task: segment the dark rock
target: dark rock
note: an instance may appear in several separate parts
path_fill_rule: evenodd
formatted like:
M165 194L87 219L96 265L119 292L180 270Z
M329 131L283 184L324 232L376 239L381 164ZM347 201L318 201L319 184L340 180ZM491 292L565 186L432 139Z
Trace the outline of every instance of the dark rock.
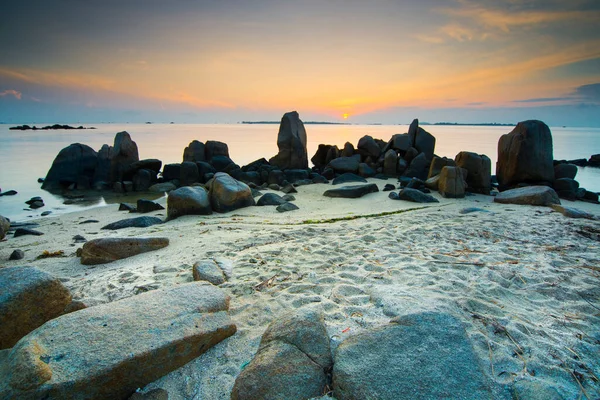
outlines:
M165 181L171 181L176 179L179 180L181 175L181 164L175 163L171 164L166 164L163 169L162 176Z
M296 200L295 196L294 196L290 194L287 194L282 197L286 202L296 201L294 200Z
M258 399L306 399L320 397L323 393L328 380L327 373L332 365L332 359L322 311L309 308L304 308L285 315L271 323L263 335L257 354L236 379L231 395L231 400Z
M255 198L263 195L263 193L258 190L251 187L252 196Z
M101 182L106 183L111 182L111 177L110 173L111 169L112 147L105 143L100 149L97 154L97 162L94 173L92 181L94 185L95 185Z
M9 259L10 260L20 260L24 258L24 253L22 250L18 249L16 249L10 254Z
M164 210L163 206L153 201L144 199L138 199L137 202L137 212L142 213L146 213L155 211L160 210Z
M270 184L274 184L281 185L283 182L285 178L283 171L279 170L280 169L270 170L268 177L267 183Z
M268 161L275 166L283 170L288 169L308 169L307 142L307 135L303 124L297 111L287 113L282 117L277 138L277 142L279 153Z
M32 229L26 228L17 228L14 233L14 237L26 236L27 235L40 236L44 234L44 233Z
M418 178L422 180L426 180L430 164L425 153L419 153L410 163L408 169L404 172L404 176L410 177L414 177Z
M53 191L60 190L68 187L74 185L79 189L91 189L96 168L98 161L98 154L90 147L83 144L75 143L61 150L55 158L49 171L42 185L42 189Z
M34 201L30 203L29 206L32 209L36 209L44 207L45 205L43 201Z
M417 131L416 138L414 144L414 148L416 148L419 153L425 153L427 160L432 160L434 155L436 141L435 137L425 130L423 128L419 127Z
M599 200L599 194L594 192L586 191L588 190L582 189L585 190L585 191L581 197L581 200L593 203L598 204Z
M122 211L135 212L137 211L136 206L132 204L128 203L120 203L118 211Z
M196 358L216 344L235 333L236 328L227 314L229 299L220 289L205 283L193 282L162 290L155 290L106 304L98 305L64 315L40 327L18 343L6 357L7 374L0 384L0 393L5 393L5 398L24 399L125 399L138 389L177 369Z
M535 205L542 206L549 206L553 204L561 204L558 195L552 188L545 186L528 186L504 191L494 197L494 202L509 204Z
M147 191L150 187L152 183L153 174L150 170L144 169L139 169L134 175L132 179L133 185L135 191Z
M256 205L259 206L277 206L282 204L286 202L282 197L274 193L268 193L264 195L257 201Z
M360 155L356 155L351 157L340 157L332 161L327 165L335 171L343 173L346 172L350 172L354 173L358 171L359 166L360 162Z
M335 397L340 400L361 399L369 399L376 393L378 400L412 400L416 398L431 399L489 399L494 398L490 384L484 373L479 360L461 322L451 315L433 312L425 312L401 317L382 327L373 329L351 337L341 343L336 352L333 373L333 387Z
M328 179L321 175L316 175L311 179L312 183L319 184L327 184L329 183Z
M340 156L340 152L337 146L332 145L320 144L315 154L311 159L311 161L316 168L321 169L327 165L330 161Z
M352 173L345 173L333 179L333 180L332 184L335 185L347 183L356 182L367 183L366 179L360 176L356 175Z
M428 175L428 179L440 174L443 167L448 166L456 166L455 161L449 158L444 157L442 158L434 156L430 165Z
M467 170L468 172L466 177L467 189L470 192L479 193L489 195L491 190L491 160L485 155L479 155L475 153L462 151L455 157L456 166Z
M392 191L388 194L388 198L392 199L393 200L399 200L399 196L398 193Z
M573 164L563 163L561 164L555 165L554 168L555 179L566 178L575 179L578 170L577 166Z
M21 338L48 321L59 316L71 301L71 296L69 292L58 279L45 272L33 267L19 267L10 267L0 268L0 350L13 347Z
M85 220L81 222L79 222L80 226L82 224L99 223L99 220L89 219L87 220Z
M436 203L440 201L430 195L424 193L419 190L415 189L407 188L403 188L398 194L398 199L408 201L419 203Z
M431 177L425 181L425 187L431 190L436 190L436 192L439 188L439 181L440 177L439 174L432 177Z
M204 143L197 141L199 140L194 140L184 149L183 156L183 162L189 161L190 162L198 162L205 161L206 157L205 156L205 147Z
M138 217L120 220L109 224L100 229L113 230L117 230L127 228L135 227L140 228L144 228L155 225L164 223L161 219L157 217L145 216Z
M185 215L207 215L212 214L212 208L209 199L208 191L201 187L184 187L170 192L167 199L167 216L169 220Z
M180 171L180 178L179 176L181 186L189 186L195 183L200 181L200 177L198 167L196 163L191 161L186 161L181 164Z
M149 391L146 393L135 392L134 394L130 396L128 400L169 400L169 395L167 390L161 388L157 388Z
M207 182L206 175L210 173L212 173L213 174L217 172L215 168L210 164L206 162L197 162L196 164L198 169L198 173L200 178L200 182L202 183L206 183Z
M255 201L252 195L250 188L245 184L236 180L227 174L218 172L214 177L210 184L209 191L209 197L211 205L214 211L222 213L232 211L241 208L255 205Z
M367 156L371 156L373 159L377 159L381 153L381 149L373 137L369 135L366 135L359 139L357 146L357 149Z
M348 198L358 198L370 193L379 192L377 185L373 183L370 184L362 185L344 186L339 188L327 190L323 195L327 197Z
M290 169L283 171L284 173L285 180L286 180L291 183L293 183L304 180L308 180L309 178L309 174L308 170L298 169Z
M277 184L269 184L267 187L268 189L277 191L281 190L281 187ZM292 186L291 184L288 186Z
M409 127L408 133L410 145L412 147L414 147L419 126L419 122L418 119L414 119L411 123Z
M73 241L76 243L83 243L87 242L87 239L81 235L76 235L73 237ZM145 216L144 218L146 218Z
M206 161L211 162L215 156L224 156L229 158L229 153L227 144L222 142L208 140L205 145L205 157Z
M355 153L355 149L352 143L346 142L344 145L344 147L340 155L340 157L352 157Z
M297 193L297 191L294 187L293 185L289 184L280 189L282 192L287 194L296 193Z
M569 218L573 218L578 219L582 218L585 219L595 220L600 219L591 214L573 207L567 207L557 204L553 204L549 206L554 210Z
M395 190L395 186L391 184L385 184L384 188L383 189L384 193L386 191L390 191Z
M134 171L139 171L137 170L145 169L153 172L155 177L160 171L162 166L162 161L157 159L143 159L130 164L129 168Z
M0 197L3 196L13 196L17 194L18 194L18 192L14 190L7 190L9 191L1 192L0 193Z
M559 197L562 198L574 201L578 198L577 192L579 188L579 184L576 180L569 178L561 178L555 180L553 186Z
M600 167L600 154L596 154L591 156L587 163L588 166L593 167Z
M113 185L113 191L116 193L124 193L125 191L125 189L122 182L115 182ZM74 202L72 201L71 203L67 203L69 204L73 204ZM67 204L66 200L63 204Z
M162 183L158 183L153 185L149 187L148 191L153 192L159 192L157 193L167 192L167 193L178 188L171 182L166 182Z
M423 180L416 178L411 178L404 186L404 187L412 189L417 189L421 190L421 189L425 188L425 183ZM404 184L405 180L401 183Z
M193 277L194 281L207 281L214 285L220 285L226 281L226 277L223 271L215 261L210 259L197 262L193 265Z
M489 211L481 208L473 207L466 207L468 208L464 208L459 211L460 214L469 214L475 212L480 212L489 213Z
M461 198L465 197L466 182L463 178L461 168L446 166L442 168L438 181L438 190L441 195L446 198Z
M397 172L398 160L398 156L395 150L391 149L385 153L384 158L383 169L383 173L390 176L396 176Z
M85 265L93 265L107 263L137 255L143 253L160 249L169 245L169 238L104 238L102 239L96 239L86 242L83 247L81 258L81 263Z
M376 171L367 164L365 163L359 163L358 170L358 175L365 178L372 177L376 175Z
M296 206L296 205L288 201L276 207L276 210L279 212L287 212L297 210L300 208Z
M111 165L111 181L114 182L120 181L124 179L124 174L132 163L139 161L139 157L137 145L126 131L123 131L116 134L112 150Z
M402 154L406 152L412 145L409 134L405 133L405 134L394 134L388 143L388 147L401 153Z
M43 204L43 199L41 197L37 196L36 197L32 197L31 199L26 201L25 203L29 205L33 204L35 202L42 202Z
M498 145L498 161L496 167L496 173L501 189L514 186L520 183L552 182L554 180L553 149L551 132L547 125L540 121L528 120L517 124L513 131L500 137Z
M214 155L211 160L210 163L214 168L216 172L225 172L229 169L231 168L235 168L237 165L228 156L222 155Z

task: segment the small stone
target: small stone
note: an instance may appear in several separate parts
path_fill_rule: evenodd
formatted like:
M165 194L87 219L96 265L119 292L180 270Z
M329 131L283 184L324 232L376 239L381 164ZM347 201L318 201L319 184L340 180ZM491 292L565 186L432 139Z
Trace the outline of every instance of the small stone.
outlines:
M219 285L225 282L226 278L223 272L216 262L212 260L201 260L203 261L196 262L193 267L193 277L194 281L207 281L215 285Z
M287 194L282 197L286 202L296 201L294 200L296 200L295 196L294 196L290 194Z
M41 216L47 216L51 214L53 212L51 211L45 211L41 213Z
M14 237L18 237L27 235L40 236L44 234L44 233L32 229L24 228L17 228L14 233Z
M76 243L83 243L87 242L87 239L81 235L76 235L73 237L73 241Z
M128 203L120 203L118 211L124 211L135 212L136 210L136 206L132 204Z
M164 210L164 207L156 202L144 199L138 199L137 202L137 212L144 213L152 212L155 211L160 210Z
M13 251L9 257L9 260L20 260L24 258L24 253L22 250L18 249L17 249Z
M285 212L297 210L300 208L296 206L296 205L290 202L287 202L277 206L276 210L279 212Z

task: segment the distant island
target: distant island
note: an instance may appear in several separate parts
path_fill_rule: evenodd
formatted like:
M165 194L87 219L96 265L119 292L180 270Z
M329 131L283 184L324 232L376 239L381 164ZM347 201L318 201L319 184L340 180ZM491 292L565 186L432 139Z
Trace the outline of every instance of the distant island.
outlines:
M74 130L93 129L97 129L94 127L82 127L84 126L75 127L68 125L55 124L50 126L46 126L39 128L35 125L32 127L28 125L24 125L12 127L9 128L9 130L19 130L23 131L30 130Z

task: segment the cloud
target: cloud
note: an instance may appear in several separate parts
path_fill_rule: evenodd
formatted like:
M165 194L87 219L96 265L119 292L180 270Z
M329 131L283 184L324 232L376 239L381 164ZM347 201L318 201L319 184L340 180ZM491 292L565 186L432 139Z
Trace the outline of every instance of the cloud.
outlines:
M569 97L547 97L545 98L536 98L517 100L512 101L515 103L533 103L552 102L558 102L572 99Z
M511 101L514 103L540 103L563 102L571 104L586 104L584 103L600 104L600 83L596 83L592 84L589 84L578 86L565 96L557 97L548 97L524 99Z
M5 90L1 92L0 93L0 97L2 97L10 95L14 96L16 99L21 100L22 96L22 93L18 91L14 90L10 89L12 90Z
M574 94L575 96L580 98L583 100L587 101L600 103L600 83L595 83L593 84L589 84L580 86L575 89Z

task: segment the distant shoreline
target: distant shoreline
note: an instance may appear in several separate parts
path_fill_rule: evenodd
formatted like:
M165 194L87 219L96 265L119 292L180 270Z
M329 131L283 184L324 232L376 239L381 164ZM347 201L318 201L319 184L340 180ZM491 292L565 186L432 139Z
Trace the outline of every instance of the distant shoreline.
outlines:
M420 125L435 126L510 126L514 126L517 124L505 123L468 123L446 122L435 122L437 123L420 122ZM372 123L360 123L338 122L316 121L308 121L306 122L302 122L306 125L410 125L409 123L403 124L394 124ZM280 124L280 121L241 121L240 124Z

